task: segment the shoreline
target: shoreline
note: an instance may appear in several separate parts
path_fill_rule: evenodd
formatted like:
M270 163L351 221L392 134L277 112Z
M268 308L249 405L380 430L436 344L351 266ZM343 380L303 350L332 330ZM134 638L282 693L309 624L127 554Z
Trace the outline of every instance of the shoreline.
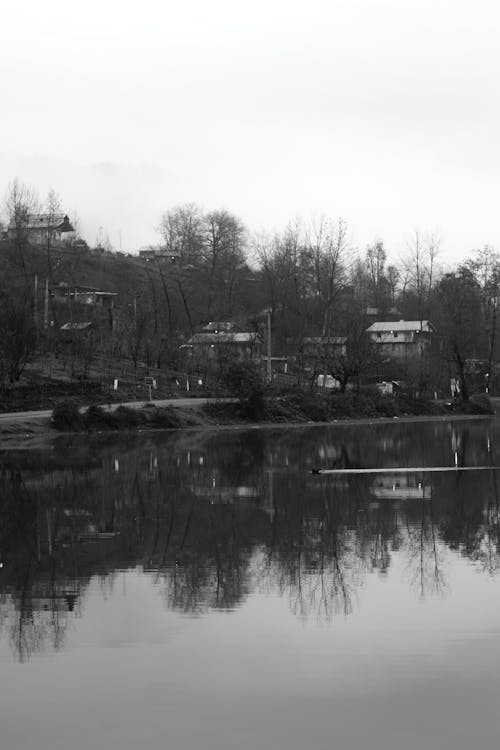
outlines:
M337 419L329 421L317 421L235 422L211 422L207 416L202 420L198 411L196 415L200 421L196 423L191 422L178 427L164 428L147 428L116 430L58 431L51 424L51 417L45 416L36 417L31 414L24 419L20 416L11 420L0 421L0 453L15 450L48 449L57 437L86 435L90 437L106 435L110 436L127 434L136 435L148 435L163 432L173 433L190 431L195 432L210 432L272 429L277 430L307 428L344 427L383 424L405 423L463 421L495 419L497 414L485 414L407 415L388 417L368 417ZM192 417L197 408L184 407L178 410Z

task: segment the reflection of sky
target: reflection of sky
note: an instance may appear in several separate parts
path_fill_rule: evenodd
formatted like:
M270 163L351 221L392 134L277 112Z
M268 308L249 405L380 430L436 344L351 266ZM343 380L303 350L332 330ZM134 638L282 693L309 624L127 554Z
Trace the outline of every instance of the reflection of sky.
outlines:
M191 619L165 609L160 583L138 571L117 574L113 582L94 579L86 593L81 617L74 619L63 651L20 664L14 664L5 632L1 641L0 718L2 746L11 750L62 750L159 748L233 750L237 748L369 748L399 749L494 747L500 726L496 705L499 683L500 581L481 574L469 561L441 549L447 585L444 593L422 600L409 584L408 558L395 553L386 576L368 575L358 593L351 617L337 616L329 623L292 616L289 600L273 591L253 594L238 610Z

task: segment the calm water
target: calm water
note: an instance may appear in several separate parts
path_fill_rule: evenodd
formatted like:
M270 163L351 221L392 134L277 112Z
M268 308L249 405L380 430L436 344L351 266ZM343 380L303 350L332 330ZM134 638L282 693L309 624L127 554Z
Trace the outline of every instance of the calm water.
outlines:
M160 749L382 749L386 750L498 748L500 736L500 471L424 473L410 469L426 466L500 466L499 425L494 420L273 430L60 440L49 450L0 453L0 747L7 750ZM311 467L343 468L408 466L408 473L312 475Z

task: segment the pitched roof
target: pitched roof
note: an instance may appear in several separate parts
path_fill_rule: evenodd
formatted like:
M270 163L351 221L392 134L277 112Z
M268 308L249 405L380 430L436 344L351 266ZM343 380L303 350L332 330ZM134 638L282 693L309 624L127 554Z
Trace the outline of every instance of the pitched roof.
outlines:
M55 291L59 291L71 293L78 293L76 294L85 293L115 295L118 293L101 290L97 288L88 286L70 284L67 282L59 282L56 288L55 286Z
M210 344L226 344L249 343L253 343L258 338L260 339L259 335L254 332L240 332L236 333L232 332L230 333L197 333L192 336L187 343L189 345Z
M221 321L219 322L215 321L211 321L201 329L202 331L207 333L232 332L236 325L232 322L227 322Z
M92 322L67 322L60 327L60 331L81 331L89 329L92 325Z
M71 224L68 216L63 213L42 213L40 214L28 214L24 217L19 217L25 228L29 230L42 229L58 229L64 232L70 232L74 231L74 227ZM16 224L16 220L12 219L9 225L10 229L15 228Z
M402 320L400 321L394 321L374 322L367 330L367 332L383 332L388 333L396 331L399 332L409 331L419 332L417 331L432 332L435 330L431 323L427 320L408 321Z
M326 345L330 344L337 345L342 345L346 343L347 339L346 337L324 336L319 336L315 337L303 337L303 343L306 344Z

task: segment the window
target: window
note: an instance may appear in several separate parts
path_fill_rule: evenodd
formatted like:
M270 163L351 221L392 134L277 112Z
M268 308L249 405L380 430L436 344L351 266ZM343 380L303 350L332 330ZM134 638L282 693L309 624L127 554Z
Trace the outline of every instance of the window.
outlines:
M396 330L394 333L394 338L397 338L398 337L398 333Z
M381 336L381 332L377 332L377 338L379 338L380 340Z

